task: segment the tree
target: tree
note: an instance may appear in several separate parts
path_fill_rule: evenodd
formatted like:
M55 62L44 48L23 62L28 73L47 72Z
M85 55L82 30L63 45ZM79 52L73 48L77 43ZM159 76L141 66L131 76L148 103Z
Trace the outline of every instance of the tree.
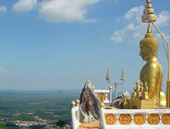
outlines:
M64 121L60 120L56 122L56 126L63 127L64 127L64 126L66 123Z

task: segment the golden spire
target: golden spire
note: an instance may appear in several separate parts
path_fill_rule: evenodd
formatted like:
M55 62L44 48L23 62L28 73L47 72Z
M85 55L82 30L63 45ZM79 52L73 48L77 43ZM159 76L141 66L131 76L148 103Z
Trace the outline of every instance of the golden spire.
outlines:
M149 22L148 26L147 33L152 33L151 27Z
M106 79L108 82L109 84L110 82L110 76L111 78L110 74L110 70L108 66L107 70Z
M152 1L150 0L146 0L146 3L150 3Z
M147 32L144 39L147 38L154 38L154 34L153 36L152 31L150 24L150 22L148 25ZM147 42L148 42L148 41L147 40Z
M151 38L155 36L152 34L152 30L150 24L150 22L148 25L147 32L145 36L145 38Z
M122 68L121 79L119 80L125 81L126 79L125 80L124 68Z
M156 21L156 15L154 13L154 9L152 8L152 4L150 3L151 1L150 0L146 0L146 3L144 11L143 10L144 15L142 17L142 22L147 23L151 23Z

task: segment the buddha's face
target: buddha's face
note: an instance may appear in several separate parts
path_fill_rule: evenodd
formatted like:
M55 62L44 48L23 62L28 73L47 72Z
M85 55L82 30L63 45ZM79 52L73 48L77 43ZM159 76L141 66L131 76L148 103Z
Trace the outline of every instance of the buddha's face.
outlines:
M141 56L143 60L147 60L150 54L150 52L149 48L141 44L140 47L140 51L139 55Z

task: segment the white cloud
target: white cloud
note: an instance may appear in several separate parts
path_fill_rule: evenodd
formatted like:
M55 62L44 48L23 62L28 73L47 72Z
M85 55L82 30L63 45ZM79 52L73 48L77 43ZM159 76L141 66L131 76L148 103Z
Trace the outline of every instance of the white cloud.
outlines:
M86 14L87 14L87 10L89 6L97 3L102 0L49 0L47 1L48 0L41 2L39 8L39 13L40 17L45 19L50 22L96 22L96 20L92 18L90 19L85 18Z
M156 25L159 26L168 26L170 23L170 13L166 11L162 11L158 16L157 18Z
M1 67L0 68L0 74L6 74L7 72L7 70L6 70Z
M0 14L5 14L7 10L8 9L4 6L0 6Z
M143 34L140 34L144 32L138 31L144 26L141 23L141 18L144 7L142 6L138 6L140 7L134 7L127 11L123 17L124 18L120 21L123 21L124 23L124 21L128 23L123 29L117 30L116 30L110 39L111 40L114 42L118 43L123 41L125 36L126 36L127 32L128 34L130 30L131 31L131 35L128 35L129 37L132 36L132 38L141 38L139 37ZM137 31L139 32L136 33L132 33L136 31ZM120 40L117 40L118 39Z
M144 8L143 6L138 6L140 7L134 7L127 11L124 16L125 19L130 19L135 17L135 19L136 19L140 18L138 17L141 16L142 13Z
M32 10L37 4L37 0L19 0L18 2L13 5L13 11L17 12L18 13L22 13Z
M142 36L141 33L137 32L139 33L135 33L134 32L133 37L137 38L140 38Z
M114 32L114 35L109 39L112 41L118 43L123 41L123 37L125 33L125 31L123 30L118 30Z
M132 30L135 29L134 25L135 24L131 23L124 29L128 30Z
M124 41L125 38L127 42L127 38L131 39L130 43L131 42L139 42L144 36L146 32L146 29L145 30L142 28L147 28L147 24L142 23L141 18L143 14L143 11L144 7L142 6L138 6L140 7L134 7L127 11L123 17L123 19L118 22L126 22L126 26L122 29L116 30L111 37L110 40L116 43L119 43ZM168 12L162 11L162 12L158 14L157 20L156 24L160 27L162 27L170 25L170 13ZM116 19L118 19L117 17ZM167 37L169 37L168 35Z
M121 30L118 30L114 32L114 34L110 39L110 40L115 42L118 43L123 41L123 38L126 32L134 29L134 27L133 23L130 23L128 26Z

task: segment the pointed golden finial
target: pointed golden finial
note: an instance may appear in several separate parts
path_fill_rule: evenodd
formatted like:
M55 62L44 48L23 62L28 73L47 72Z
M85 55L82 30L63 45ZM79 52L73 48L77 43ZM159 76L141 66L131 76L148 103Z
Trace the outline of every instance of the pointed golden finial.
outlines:
M146 3L150 3L152 1L150 0L146 0Z
M71 104L72 108L73 107L76 105L75 101L72 101Z
M80 100L78 98L76 101L76 104L80 104Z
M92 85L92 89L95 89L95 87L96 86Z
M137 79L136 84L136 92L138 93L140 91L139 82Z
M125 80L124 68L122 68L121 79L119 80L125 81L126 79Z
M153 36L152 31L150 23L148 25L147 32L145 36L145 38L149 38L154 37L154 34ZM146 42L148 42L147 40Z
M152 33L151 27L149 22L148 26L147 31L147 33Z
M139 82L140 81L136 80L136 84L138 87Z
M105 97L101 96L101 102L100 107L104 107L105 106L104 102L104 98Z
M109 65L107 69L106 79L108 82L109 84L110 82L110 77L111 79L110 72Z

